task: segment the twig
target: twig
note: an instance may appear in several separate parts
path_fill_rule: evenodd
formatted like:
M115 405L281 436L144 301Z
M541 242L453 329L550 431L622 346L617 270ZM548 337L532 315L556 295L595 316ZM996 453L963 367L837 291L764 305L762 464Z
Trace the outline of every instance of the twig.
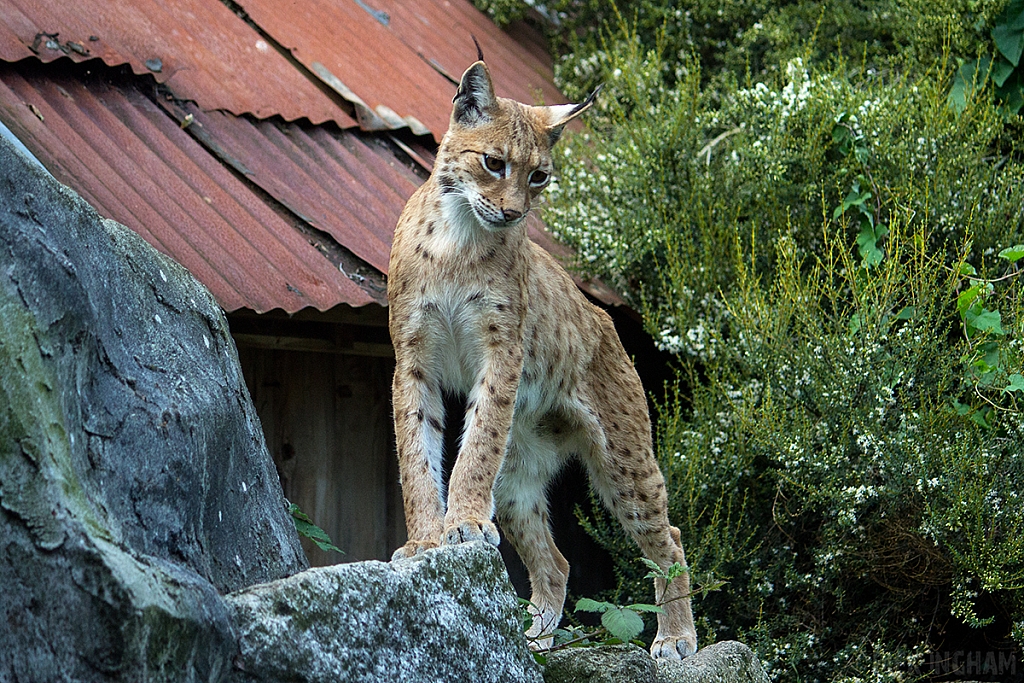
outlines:
M706 154L706 165L710 165L711 153L713 147L728 137L742 131L742 128L736 127L737 128L721 133L706 144L697 154L697 158L700 158L701 156Z

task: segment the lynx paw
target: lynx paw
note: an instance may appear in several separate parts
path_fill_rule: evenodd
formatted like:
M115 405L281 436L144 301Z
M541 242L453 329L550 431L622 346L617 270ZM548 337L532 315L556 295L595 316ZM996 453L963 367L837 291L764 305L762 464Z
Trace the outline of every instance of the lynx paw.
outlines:
M396 550L392 556L392 561L410 558L421 554L427 550L437 547L438 544L432 541L408 541L406 544Z
M453 545L473 541L485 541L494 546L498 546L500 542L500 537L495 525L489 521L466 520L446 528L442 536L441 545Z
M541 650L550 647L553 643L553 638L550 634L555 630L562 617L561 611L548 606L538 609L531 605L530 611L533 617L533 623L526 633L530 648L534 650Z
M695 634L689 635L662 637L656 638L651 647L651 655L655 658L662 658L668 660L681 660L694 654L697 650L697 639Z

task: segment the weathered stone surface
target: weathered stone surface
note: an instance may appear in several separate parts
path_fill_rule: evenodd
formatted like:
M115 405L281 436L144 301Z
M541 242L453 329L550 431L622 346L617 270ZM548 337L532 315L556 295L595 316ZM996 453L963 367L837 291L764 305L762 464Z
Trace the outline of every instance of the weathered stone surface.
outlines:
M516 599L498 551L482 542L431 550L415 558L391 563L365 562L313 569L279 581L246 589L227 596L231 619L240 638L237 681L444 683L453 681L539 683L542 676L527 649L517 614Z
M590 648L573 648L557 651L548 655L544 673L544 683L653 683L657 681L658 670L654 661L646 651L632 644L625 644Z
M769 679L760 662L751 650L745 644L735 641L723 641L707 646L682 662L675 662L660 660L658 664L660 683L768 683Z
M101 219L81 198L29 163L3 139L0 146L0 588L0 680L217 680L226 676L235 645L220 592L292 574L307 566L238 366L224 317L215 301L186 271L122 226Z
M703 648L694 655L682 661L653 660L646 651L634 645L623 645L568 649L555 652L549 655L544 674L544 683L768 683L768 678L760 663L748 647L736 641L723 641Z

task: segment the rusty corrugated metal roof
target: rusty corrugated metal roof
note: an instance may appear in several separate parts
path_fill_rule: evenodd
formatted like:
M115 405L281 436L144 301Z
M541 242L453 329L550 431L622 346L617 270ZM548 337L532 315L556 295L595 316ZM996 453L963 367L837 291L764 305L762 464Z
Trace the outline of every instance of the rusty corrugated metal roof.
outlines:
M227 311L243 307L259 311L281 308L291 312L310 306L323 310L342 302L357 306L375 301L322 255L297 229L278 214L138 89L122 83L112 84L98 77L27 64L0 66L0 114L11 129L58 179L74 188L102 214L129 226L152 244L185 266L212 291Z
M196 101L203 109L223 109L237 114L250 113L260 118L278 115L287 120L306 118L315 123L332 120L344 127L357 125L332 95L325 94L323 86L308 78L255 30L218 0L176 0L171 4L156 0L78 0L62 2L31 0L0 0L0 58L10 62L33 54L44 63L66 57L77 62L99 58L112 67L128 63L135 74L149 74L172 90L177 97Z
M440 2L403 2L368 0L306 0L299 6L274 0L240 0L240 4L259 27L292 53L297 60L356 106L356 117L367 131L408 125L417 135L429 130L437 141L447 129L454 83L477 57L471 35L479 39L499 93L532 104L539 94L549 103L565 101L553 85L550 66L523 48L465 0L448 0Z
M228 311L243 308L293 312L307 306L325 310L343 302L355 306L381 300L393 228L408 197L429 169L434 152L415 139L343 130L356 122L346 115L344 106L357 113L364 128L424 129L420 119L429 123L438 140L446 127L453 86L446 76L456 77L476 57L470 33L480 40L500 94L525 101L561 99L550 82L550 68L530 39L530 50L519 47L465 0L405 3L398 0L305 0L280 14L281 5L266 0L243 0L251 15L235 14L217 0L181 0L171 13L153 0L79 0L75 6L0 0L0 60L22 60L17 66L0 62L0 117L56 177L76 189L102 213L131 227L198 276ZM539 220L531 219L531 238L561 257L571 253L548 236ZM75 67L72 62L102 59L104 64L129 66L134 73L151 75L168 90L160 93L149 80L101 66L99 60ZM601 283L579 283L587 292L606 303L622 301ZM415 174L404 161L406 153L421 169ZM159 71L145 61L159 59Z
M205 113L188 103L181 104L165 103L179 121L191 114L194 119L188 131L208 146L211 151L316 229L326 232L360 258L382 273L386 273L394 227L407 199L422 181L396 161L393 153L374 138L324 127L277 121L255 121L218 112Z

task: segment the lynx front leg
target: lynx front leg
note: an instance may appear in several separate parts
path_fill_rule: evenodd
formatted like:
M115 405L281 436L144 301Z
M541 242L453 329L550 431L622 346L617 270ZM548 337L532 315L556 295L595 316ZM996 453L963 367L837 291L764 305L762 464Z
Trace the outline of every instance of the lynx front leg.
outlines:
M500 325L491 323L488 329L486 362L480 376L469 396L465 428L459 454L450 476L447 512L444 520L443 543L450 544L482 540L497 546L501 539L492 520L494 509L492 489L505 454L522 364L522 353L518 338L502 335Z
M393 385L393 394L396 438L408 542L394 553L393 559L413 556L439 544L443 528L444 511L442 470L444 409L440 387L415 360L405 358L399 353Z

